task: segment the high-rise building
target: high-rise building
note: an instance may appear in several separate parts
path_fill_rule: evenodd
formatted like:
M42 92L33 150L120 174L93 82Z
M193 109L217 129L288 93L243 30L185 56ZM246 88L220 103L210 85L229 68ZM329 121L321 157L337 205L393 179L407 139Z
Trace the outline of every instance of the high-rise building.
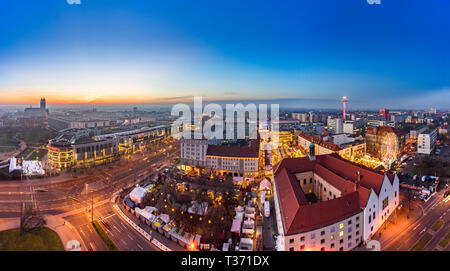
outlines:
M431 154L436 144L437 137L437 133L436 129L430 130L432 129L429 129L419 134L417 140L417 152L423 154Z

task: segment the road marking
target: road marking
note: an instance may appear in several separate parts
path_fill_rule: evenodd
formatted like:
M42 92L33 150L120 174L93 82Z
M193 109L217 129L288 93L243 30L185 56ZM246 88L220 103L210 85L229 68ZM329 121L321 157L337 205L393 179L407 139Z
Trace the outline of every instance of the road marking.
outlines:
M126 247L127 245L127 244L122 238L121 241Z
M90 242L91 249L92 248L95 252L96 248L93 244L93 243Z
M419 235L426 231L427 230L426 226L419 234Z
M142 250L144 250L144 248L137 243L136 245Z
M108 216L103 218L105 220L110 218L116 215L114 213Z
M128 237L132 240L134 241L135 239L129 234L128 233Z

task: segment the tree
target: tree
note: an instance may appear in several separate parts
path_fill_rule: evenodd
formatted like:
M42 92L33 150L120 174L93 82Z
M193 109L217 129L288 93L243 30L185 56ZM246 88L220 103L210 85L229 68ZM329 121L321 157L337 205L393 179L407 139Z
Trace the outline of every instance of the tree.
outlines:
M46 225L46 222L44 218L40 216L35 212L31 206L25 206L24 208L23 204L21 209L23 210L23 211L20 218L20 232L21 236L24 232L28 232L31 230L42 227Z

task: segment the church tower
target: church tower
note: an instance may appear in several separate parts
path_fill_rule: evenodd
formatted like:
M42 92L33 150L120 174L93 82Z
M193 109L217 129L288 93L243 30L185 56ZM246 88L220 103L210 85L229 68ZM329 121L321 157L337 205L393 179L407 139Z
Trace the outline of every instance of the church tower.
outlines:
M46 109L46 102L45 98L41 98L40 103L40 108L42 109Z

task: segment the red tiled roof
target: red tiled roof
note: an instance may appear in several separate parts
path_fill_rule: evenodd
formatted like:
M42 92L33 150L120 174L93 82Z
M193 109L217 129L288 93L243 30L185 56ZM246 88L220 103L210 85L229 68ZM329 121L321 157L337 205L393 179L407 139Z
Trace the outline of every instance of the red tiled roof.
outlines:
M341 177L341 176L337 175L331 171L320 164L316 164L314 169L314 173L318 175L325 180L331 185L340 191L342 195L355 191L355 190L357 186L356 184Z
M289 222L289 216L286 220L283 213L283 219L285 219L285 225L289 225L286 232L288 234L308 231L328 225L337 222L354 215L361 211L358 191L353 192L338 198L313 204L300 206L297 211L292 223L286 223Z
M259 145L253 142L254 141L249 141L248 145L244 146L234 145L208 145L207 152L206 156L215 156L228 157L251 158L258 158L259 156Z
M283 159L275 168L275 183L281 210L284 227L287 234L307 231L325 226L339 221L355 214L365 207L370 194L370 190L373 189L375 193L379 193L384 178L384 174L364 168L346 160L335 154L329 154L316 156L316 160L310 160L308 157ZM311 171L318 175L341 192L341 197L322 202L311 204L307 201L299 183L294 174ZM389 177L392 183L394 175Z
M316 158L321 164L326 166L330 170L336 174L348 180L355 182L357 182L368 189L373 189L378 195L381 188L384 177L384 174L369 169L348 161L344 159L337 155L332 154L330 155L321 155ZM358 171L360 176L358 177Z
M338 151L342 150L342 148L335 144L331 142L325 141L320 136L316 136L304 133L300 133L299 136L307 140L308 141L313 142L317 145L321 146L328 149L332 151Z

